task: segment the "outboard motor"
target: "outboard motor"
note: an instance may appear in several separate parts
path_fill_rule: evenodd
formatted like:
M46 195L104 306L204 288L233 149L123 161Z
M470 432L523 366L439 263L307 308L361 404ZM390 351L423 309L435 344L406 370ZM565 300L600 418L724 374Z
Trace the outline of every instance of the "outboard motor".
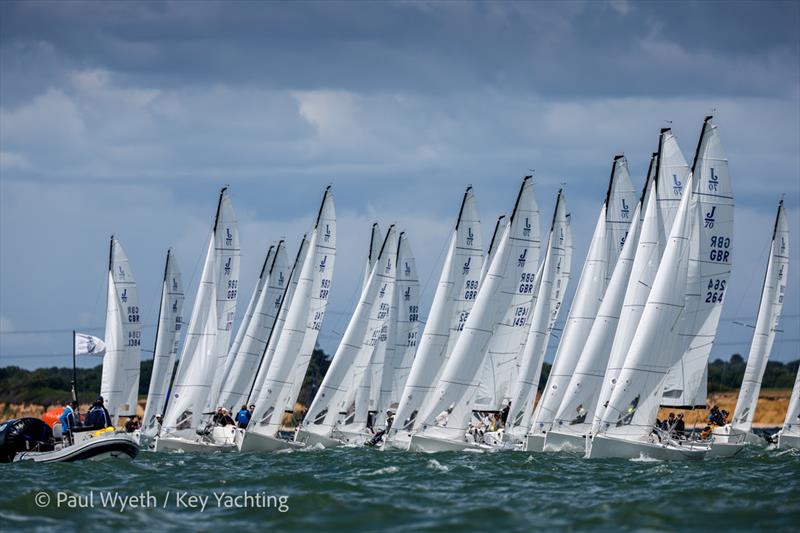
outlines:
M55 448L52 429L41 419L30 417L17 419L13 419L0 424L0 463L12 462L17 453L27 451L51 451Z

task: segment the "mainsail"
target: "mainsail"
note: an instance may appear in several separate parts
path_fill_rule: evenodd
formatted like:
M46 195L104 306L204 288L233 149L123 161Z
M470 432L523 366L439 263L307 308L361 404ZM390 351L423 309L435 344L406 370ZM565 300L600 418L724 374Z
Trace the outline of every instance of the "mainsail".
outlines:
M623 246L599 309L573 374L565 390L564 395L555 417L553 429L557 431L568 431L573 434L584 435L591 427L591 414L595 412L599 395L618 323L639 240L640 231L643 220L643 206L647 204L647 199L650 194L654 194L652 185L657 154L653 154L643 189L641 198L634 211L628 234L622 238Z
M563 398L564 393L577 364L590 332L621 249L631 220L631 208L635 201L635 192L631 183L626 158L620 154L613 159L606 197L604 201L565 326L543 394L534 414L532 428L533 432L549 430Z
M458 216L426 324L419 342L419 347L399 402L395 417L395 422L389 433L389 440L401 429L406 432L411 431L415 426L418 414L428 395L433 389L471 310L477 294L483 259L480 232L480 222L477 214L475 197L472 187L468 187L463 196Z
M101 395L112 419L116 420L120 416L136 415L140 368L141 334L140 314L136 283L126 255L118 241L112 236L110 241L105 336L106 351L103 360L101 383Z
M733 417L732 425L734 429L746 432L750 432L764 373L775 337L782 308L788 276L789 250L789 227L782 200L779 204L774 227L769 257L762 290L757 320L743 380Z
M248 425L248 430L275 436L281 425L282 416L286 411L291 413L312 355L325 313L334 269L336 249L336 218L333 197L327 187L309 242L308 252L300 270L298 281L274 355L268 369L259 395L255 401L254 423Z
M534 296L534 309L531 315L529 330L520 356L518 376L510 391L510 415L506 424L506 434L522 439L530 424L544 357L552 330L559 313L571 271L572 244L570 218L567 214L563 192L559 191L550 230L545 258L537 275L537 285Z
M235 301L238 276L238 234L233 210L224 187L220 193L215 222L209 237L202 273L175 379L162 426L165 433L197 428L201 420L203 409L211 396L214 374L224 361L227 350L221 352L217 337L223 318L227 322L227 317L218 318L218 309L229 309L223 302ZM233 250L235 245L236 255L228 253L222 254L222 250ZM217 293L222 291L226 293L222 301ZM224 281L223 287L219 287L220 281Z
M433 402L422 415L422 425L419 433L426 437L462 442L469 427L482 367L494 332L499 342L517 336L514 327L525 333L527 309L535 284L535 273L538 266L539 246L539 234L532 231L535 226L538 230L538 207L534 195L532 179L527 175L521 186L510 221L503 228L495 251L475 303L451 356L448 360L433 394ZM500 354L499 348L509 352L511 346L497 346L496 354ZM510 306L512 301L518 301L520 310ZM520 296L527 296L527 302L521 300ZM519 339L515 350L519 350Z
M681 318L681 335L688 344L681 358L670 371L665 379L662 405L689 408L706 406L707 365L718 327L726 288L730 276L733 239L733 223L734 201L727 161L721 144L717 127L713 125L710 116L705 119L692 168L694 188L693 206L696 211L693 218L699 222L692 226L693 233L691 241L698 249L692 251L688 267L688 287L686 307Z
M501 409L517 376L519 352L529 329L529 320L532 312L533 296L540 255L540 232L539 209L531 193L529 202L518 205L516 210L518 231L510 234L513 258L517 258L515 263L508 259L508 272L504 274L509 277L499 290L504 294L497 297L506 304L505 310L501 307L501 314L489 341L483 365L478 377L479 382L474 401L476 410L496 411Z
M675 213L674 205L681 200L686 178L689 173L689 168L679 149L676 139L669 128L661 129L655 173L652 183L653 192L648 194L644 209L645 213L620 316L611 349L594 417L595 425L602 417L632 342L634 338L665 247L666 237L670 232Z
M169 385L175 368L175 362L182 329L182 313L184 298L181 273L175 261L173 252L168 249L163 280L155 345L152 372L142 426L142 434L151 437L155 436L161 427L155 416L163 417Z

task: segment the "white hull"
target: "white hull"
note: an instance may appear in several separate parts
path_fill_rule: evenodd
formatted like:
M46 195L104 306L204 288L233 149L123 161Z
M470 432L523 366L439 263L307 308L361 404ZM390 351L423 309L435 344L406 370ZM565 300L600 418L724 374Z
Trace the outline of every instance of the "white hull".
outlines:
M587 456L591 459L599 459L612 458L631 459L648 458L660 460L702 460L710 450L708 445L697 444L680 446L673 444L665 444L636 441L600 435L596 435L590 442Z
M301 443L307 446L314 446L318 444L326 448L341 447L344 443L334 438L299 429L295 437L295 442Z
M463 451L469 449L485 449L477 444L464 441L460 442L417 435L413 435L410 442L409 451L432 453L454 451Z
M523 451L530 452L535 452L539 453L544 451L545 435L543 434L530 434L526 436L523 446Z
M800 435L779 434L778 445L778 449L790 449L788 448L800 449Z
M139 446L133 438L127 435L112 435L108 436L92 437L70 446L57 450L46 452L20 452L13 458L14 462L28 460L38 462L72 462L82 460L90 460L94 461L108 459L121 459L132 460L138 454Z
M303 447L302 443L287 440L271 436L259 434L254 432L243 432L241 436L238 440L238 448L240 452L272 452L286 449L299 448Z
M746 445L745 442L740 442L736 443L732 442L717 442L715 439L712 443L711 448L705 458L727 458L734 457L744 449Z
M396 434L395 437L389 441L385 442L382 447L384 449L394 449L406 451L409 449L411 438L407 433L403 433L402 436Z
M203 453L230 452L236 450L235 444L221 444L211 441L203 440L199 437L196 439L191 439L174 436L161 436L155 440L154 452L170 452Z
M586 448L586 440L585 435L561 433L554 431L549 431L545 436L543 447L543 452L576 452L584 455Z

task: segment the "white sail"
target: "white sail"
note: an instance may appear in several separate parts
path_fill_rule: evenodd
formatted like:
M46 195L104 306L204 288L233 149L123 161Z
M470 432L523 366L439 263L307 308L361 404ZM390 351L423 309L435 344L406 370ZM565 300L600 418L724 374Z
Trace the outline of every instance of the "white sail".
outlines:
M750 432L763 377L775 337L783 304L788 276L789 250L789 226L781 199L776 217L770 251L760 302L753 340L751 345L744 376L733 417L732 424L734 429Z
M534 309L532 313L527 338L523 346L520 358L518 375L510 394L510 416L506 424L506 433L521 438L527 432L533 412L543 362L552 329L558 316L570 276L571 267L572 245L570 221L562 191L559 191L548 240L546 256L537 275L537 286L534 296Z
M328 187L325 192L309 243L309 250L301 268L296 289L288 310L282 333L259 395L255 402L254 423L248 426L248 430L274 436L280 428L283 414L287 411L291 412L307 370L325 314L335 264L336 244L336 218L333 198Z
M399 402L395 417L395 424L388 436L389 440L401 429L407 432L413 429L427 396L433 389L469 314L477 295L483 260L479 218L477 213L475 197L472 187L468 187L463 196L458 216L426 324L419 343L419 347Z
M474 306L453 351L443 371L433 395L434 401L422 415L422 425L419 433L425 437L462 442L469 425L482 368L493 333L498 331L498 323L503 322L502 335L510 334L508 330L516 327L525 332L526 313L516 317L517 311L509 305L518 295L532 295L539 252L538 231L535 235L532 230L534 225L538 228L538 206L534 197L533 184L530 177L526 177L522 183L510 221L503 229Z
M419 282L416 266L416 262L407 237L405 233L401 233L399 240L396 277L396 305L397 311L394 324L395 330L393 335L395 339L395 346L392 359L389 363L392 369L390 382L386 388L388 397L387 407L396 408L399 404L400 399L410 372L417 349L419 329ZM383 420L379 418L378 425L382 425Z
M675 212L675 205L682 196L684 185L689 169L681 153L676 140L670 129L666 128L661 130L655 176L652 182L653 193L647 194L644 219L620 316L603 381L593 422L597 425L602 417L631 343L637 332L638 325L662 256Z
M532 313L533 295L540 254L540 227L538 206L533 200L518 210L519 232L511 234L513 250L511 252L517 260L507 275L515 275L515 280L508 279L501 290L511 294L504 315L496 325L488 345L487 354L478 378L479 382L475 395L475 410L500 410L517 376L518 366L517 359L529 329L529 320Z
M800 436L800 370L799 368L791 395L784 424L780 434L787 435Z
M709 355L714 343L721 314L726 287L730 276L733 239L734 200L728 168L728 163L721 144L717 127L711 123L711 117L706 117L693 165L694 201L698 223L693 225L692 243L697 245L690 258L688 269L689 278L686 307L682 316L681 334L688 342L688 346L680 359L670 371L665 379L662 405L674 407L706 407L707 366Z
M532 430L539 433L550 429L569 381L575 369L590 332L618 257L623 245L623 237L627 232L631 219L631 209L635 201L635 192L631 183L626 159L620 154L613 159L606 197L598 221L564 329L543 394L534 414Z
M110 245L105 338L106 350L103 359L101 382L101 394L111 417L116 420L120 416L131 416L136 414L139 382L141 342L141 332L140 315L136 283L126 255L118 241L112 236Z
M657 154L653 154L643 189L642 196L634 211L628 234L622 238L623 246L596 317L574 372L565 390L564 395L555 417L553 429L559 431L563 430L578 435L584 435L591 427L591 415L595 412L599 395L617 327L639 240L640 231L644 216L643 209L649 194L654 194L652 185Z
M179 342L182 329L182 313L184 298L182 282L182 277L174 258L174 254L168 250L162 287L152 372L142 426L142 434L152 437L156 435L161 427L155 416L163 416L165 408L168 389L173 375Z
M300 272L305 261L309 248L308 234L304 234L293 263L290 268L287 261L285 269L285 280L282 287L274 296L272 313L277 314L266 342L266 346L260 358L253 383L249 392L247 404L253 404L260 395L262 386L264 382L282 334L287 317L299 280Z
M267 345L276 323L282 297L286 289L290 271L284 243L282 239L276 246L270 248L254 293L255 301L251 310L251 318L241 325L245 330L239 345L230 362L230 369L223 383L217 404L233 411L246 404L259 370L262 365ZM236 340L230 351L234 351Z
M377 259L384 240L378 223L376 222L372 225L370 237L370 244L365 266L365 271L362 284L362 289L367 283L373 267Z
M695 207L692 200L691 190L687 189L682 199L668 242L646 303L638 328L600 424L600 433L635 440L646 439L651 432L660 403L663 379L669 369L683 352L684 342L678 327L685 305L688 274L688 263L692 247L691 238Z
M225 389L228 382L231 378L231 370L240 354L242 342L245 338L250 323L253 319L254 314L257 314L256 307L267 283L271 267L275 257L275 246L270 246L264 261L254 288L244 314L240 323L226 359L226 365L222 381L222 387L220 391L220 400L225 396ZM226 402L218 402L219 405L227 405Z
M296 437L300 442L305 438L304 433L311 433L324 436L330 436L352 402L355 395L354 367L366 368L371 351L365 349L365 341L367 337L372 338L372 332L367 333L370 320L370 315L382 284L378 271L386 268L390 252L386 246L386 241L394 240L394 226L390 226L379 256L361 293L358 303L330 365L302 423L301 428Z
M214 412L218 406L217 402L222 385L230 346L230 336L235 316L238 293L238 287L240 264L240 254L238 224L230 199L227 195L223 194L219 207L215 231L215 253L219 267L216 271L215 289L216 296L217 333L215 339L216 346L215 351L216 359L214 373L206 400L205 407L206 412Z
M229 206L223 211L230 212L230 206L223 187L220 194L214 226L209 236L202 272L194 304L171 393L162 425L162 434L190 430L199 426L203 413L203 409L211 392L213 377L220 359L218 350L217 337L219 325L217 311L218 271L223 269L222 255L217 252L217 238L225 238L224 228L229 226L220 223L223 204Z

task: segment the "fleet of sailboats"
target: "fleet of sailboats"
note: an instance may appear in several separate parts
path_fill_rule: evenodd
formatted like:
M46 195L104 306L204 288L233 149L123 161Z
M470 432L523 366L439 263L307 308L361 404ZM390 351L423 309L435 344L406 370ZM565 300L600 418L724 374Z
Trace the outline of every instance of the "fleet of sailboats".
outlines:
M308 446L370 445L422 452L473 450L579 451L589 458L634 458L642 456L674 460L733 456L748 442L758 443L751 426L764 372L778 327L788 276L789 227L783 202L779 203L746 373L732 421L703 439L666 429L656 419L660 407L693 408L706 405L708 358L715 341L733 261L734 195L717 125L706 116L691 166L685 160L672 129L662 128L638 200L624 155L614 156L606 193L541 399L536 398L545 355L552 338L574 267L571 219L563 189L558 192L546 241L542 241L533 177L523 178L510 215L499 217L486 255L473 187L463 192L427 320L420 317L420 283L409 235L392 224L384 235L377 222L371 226L364 276L358 300L327 371L306 412L297 413L296 404L325 318L336 259L336 215L331 187L326 188L311 232L304 236L292 263L283 240L269 248L233 339L239 288L239 226L226 187L221 190L189 323L183 321L184 287L174 254L168 250L163 276L152 374L139 441L156 451L264 452ZM136 413L141 343L140 313L135 280L122 246L112 236L109 256L107 312L101 395L114 421ZM800 447L800 374L778 439L779 447ZM247 418L230 425L224 419L241 407Z

